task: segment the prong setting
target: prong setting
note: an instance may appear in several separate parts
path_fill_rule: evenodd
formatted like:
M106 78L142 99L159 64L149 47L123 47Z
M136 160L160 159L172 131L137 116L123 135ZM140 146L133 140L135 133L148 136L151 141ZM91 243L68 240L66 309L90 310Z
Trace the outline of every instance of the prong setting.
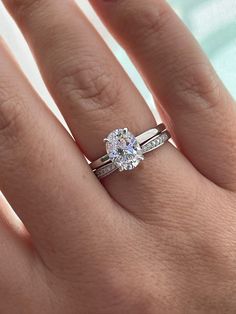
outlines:
M107 153L110 159L117 167L121 171L131 170L138 166L143 159L143 155L141 147L135 136L126 128L122 129L117 129L110 133L106 138L106 147Z
M117 169L121 172L125 171L124 170L124 167L122 166L121 166Z

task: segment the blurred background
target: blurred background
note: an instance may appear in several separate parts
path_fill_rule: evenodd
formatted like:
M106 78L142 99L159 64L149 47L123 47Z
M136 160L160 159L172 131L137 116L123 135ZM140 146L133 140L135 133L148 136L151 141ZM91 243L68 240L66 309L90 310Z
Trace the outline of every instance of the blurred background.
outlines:
M169 2L191 31L199 42L210 59L217 72L224 82L227 87L236 99L236 0L169 0ZM28 47L15 24L9 16L0 1L0 34L6 41L26 74L40 95L60 119L62 119L53 101L47 91L43 83ZM152 109L154 108L153 100L145 85L124 51L113 39L106 30L86 0L77 0L78 4L101 34L146 100Z

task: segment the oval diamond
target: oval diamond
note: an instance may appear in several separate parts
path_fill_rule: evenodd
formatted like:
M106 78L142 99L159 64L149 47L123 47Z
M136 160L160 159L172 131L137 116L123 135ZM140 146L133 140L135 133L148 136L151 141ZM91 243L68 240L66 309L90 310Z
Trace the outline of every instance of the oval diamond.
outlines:
M131 170L138 166L138 165L143 158L143 154L140 145L134 135L126 129L117 129L110 133L106 139L106 147L107 153L111 161L121 170Z

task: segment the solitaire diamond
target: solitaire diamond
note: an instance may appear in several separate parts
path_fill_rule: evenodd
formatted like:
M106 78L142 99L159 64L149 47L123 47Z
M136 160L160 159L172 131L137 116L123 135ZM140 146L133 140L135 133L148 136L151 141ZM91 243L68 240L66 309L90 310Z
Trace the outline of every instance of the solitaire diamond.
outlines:
M122 129L117 129L110 133L104 141L106 142L106 147L107 153L110 159L114 164L120 171L127 170L131 170L138 166L138 165L143 158L143 154L140 145L137 140L133 134L129 132L127 128Z

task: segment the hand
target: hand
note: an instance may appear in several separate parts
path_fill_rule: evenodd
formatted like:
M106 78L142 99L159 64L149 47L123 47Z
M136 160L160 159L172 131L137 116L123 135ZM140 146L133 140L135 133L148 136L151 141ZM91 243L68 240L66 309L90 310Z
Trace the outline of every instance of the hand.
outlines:
M149 154L138 168L129 172L115 173L100 182L92 172L84 156L92 161L104 154L103 138L116 127L127 127L135 134L139 134L157 124L146 104L108 48L73 1L27 0L3 0L24 34L32 50L46 84L62 113L78 145L55 118L29 84L2 43L0 50L0 189L25 226L19 228L12 210L2 197L0 220L0 314L39 314L43 313L70 314L110 314L133 313L137 314L236 313L236 139L236 118L235 103L222 84L196 42L169 6L163 0L121 0L113 1L91 0L92 5L132 58L152 92L163 119L171 132L178 148L169 143Z

